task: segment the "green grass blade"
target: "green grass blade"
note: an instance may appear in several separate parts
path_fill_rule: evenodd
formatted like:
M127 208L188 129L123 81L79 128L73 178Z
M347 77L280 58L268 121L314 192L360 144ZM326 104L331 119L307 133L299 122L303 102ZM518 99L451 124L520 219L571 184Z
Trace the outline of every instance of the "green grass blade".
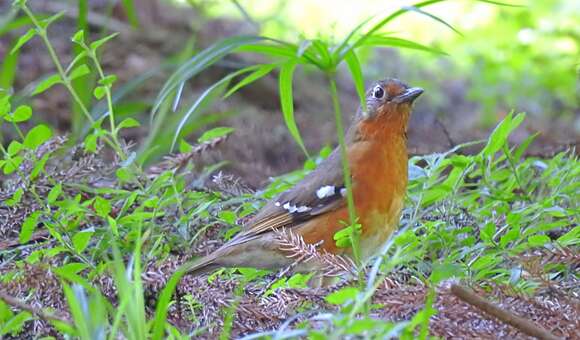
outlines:
M259 44L246 44L236 49L236 52L254 53L272 56L278 57L293 58L297 57L298 49L293 49L286 46L263 45Z
M330 49L327 43L319 39L315 39L312 46L313 48L317 53L319 62L319 66L324 69L328 69L332 67L332 57L329 51Z
M349 45L350 40L354 37L356 33L362 29L366 24L372 20L375 16L370 16L370 17L363 21L352 30L349 33L342 41L340 44L335 47L334 51L332 56L335 64L336 64L340 63L339 56L343 55L342 53L345 48Z
M296 62L289 62L281 66L279 78L279 94L281 102L281 106L284 120L289 131L292 136L306 155L310 157L304 145L294 117L293 95L292 90L293 74L296 67Z
M278 64L264 64L259 66L255 71L251 73L239 82L229 90L224 96L225 99L242 88L263 77L270 73Z
M135 8L135 4L134 0L122 0L121 3L124 9L130 24L133 28L137 28L139 25L139 21L137 13Z
M378 35L374 35L365 40L365 46L382 46L411 49L423 51L441 55L449 55L441 50L417 43L413 41L405 39L395 37L391 37Z
M192 58L173 73L163 86L155 101L152 111L152 116L156 113L160 106L177 87L182 83L196 75L222 58L229 53L244 45L251 45L263 40L264 38L253 36L239 36L222 40L201 52Z
M183 270L178 270L171 276L166 285L164 289L162 290L158 300L153 321L153 325L152 340L158 340L163 339L167 316L168 308L170 304L173 293L177 285L185 273Z
M526 7L525 5L515 4L511 4L497 1L487 0L476 0L478 1L490 4L499 6L512 7Z
M0 88L7 89L11 88L13 84L15 77L17 69L20 52L20 50L16 50L14 54L7 53L0 67ZM9 49L13 46L12 44Z
M349 70L354 82L356 91L359 98L360 104L362 110L366 110L365 88L364 83L364 78L362 72L361 66L357 56L352 49L349 53L345 55L345 60L347 64Z
M351 49L360 47L360 46L364 45L364 41L381 29L387 24L402 15L408 12L410 10L406 7L403 7L385 18L376 24L366 33L360 37L352 44L347 47L338 53L336 58L339 60L343 58ZM427 1L421 2L413 5L412 7L417 8L422 8L427 6L445 1L446 0L429 0Z
M419 8L414 6L410 6L405 8L409 10L410 11L416 12L418 13L426 16L436 21L441 23L449 28L456 33L461 36L463 36L461 32L453 27L453 26L437 16L422 10Z
M78 286L74 289L67 284L63 282L62 286L63 288L64 294L68 303L69 309L74 321L75 330L79 333L76 334L79 338L88 340L92 338L91 335L89 322L87 312L88 314L88 300L82 289L82 286Z
M228 84L231 79L244 73L250 72L254 70L261 65L255 65L253 66L247 67L236 72L230 74L220 80L205 90L202 94L193 104L184 115L181 119L176 129L170 150L172 151L174 149L175 145L180 137L183 128L191 116L196 112L197 112L204 100L214 93L216 91L222 88Z

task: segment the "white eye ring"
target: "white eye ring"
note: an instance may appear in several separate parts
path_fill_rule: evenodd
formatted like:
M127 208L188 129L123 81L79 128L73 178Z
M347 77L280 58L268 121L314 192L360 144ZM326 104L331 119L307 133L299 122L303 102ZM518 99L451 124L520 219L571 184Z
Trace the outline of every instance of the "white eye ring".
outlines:
M381 99L384 97L385 93L384 89L379 85L377 85L373 90L373 94L372 92L373 97L377 99Z

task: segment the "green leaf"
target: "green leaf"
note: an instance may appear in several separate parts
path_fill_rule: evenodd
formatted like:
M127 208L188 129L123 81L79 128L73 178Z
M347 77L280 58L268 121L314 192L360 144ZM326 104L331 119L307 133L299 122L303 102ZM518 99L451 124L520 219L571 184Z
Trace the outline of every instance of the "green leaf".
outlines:
M15 111L8 115L4 116L4 119L9 122L12 122L17 123L26 121L30 119L32 115L32 110L29 106L25 105L20 105Z
M40 211L35 211L30 215L26 218L22 224L21 230L19 236L19 240L21 244L22 244L26 243L30 241L31 237L37 226L38 222L38 218L40 217L41 213Z
M279 92L283 116L287 127L291 135L298 144L306 156L309 158L309 154L305 147L295 121L294 112L292 88L293 74L296 67L296 62L290 62L283 65L280 70L279 81Z
M31 28L22 36L21 36L15 45L12 49L10 53L12 54L16 52L17 51L32 38L36 35L37 31L33 28Z
M19 333L21 333L25 323L33 318L29 311L24 311L20 312L11 318L6 322L0 323L2 326L0 329L0 336L9 334L13 337L18 338Z
M134 177L132 173L126 168L118 168L115 173L118 179L123 182L130 182Z
M139 121L135 120L137 119L131 118L130 117L125 119L117 126L118 131L119 130L123 128L128 128L139 127L140 125Z
M15 206L20 203L21 199L23 195L24 191L22 187L20 187L15 191L10 199L8 199L4 202L6 206L12 207Z
M378 326L383 324L383 320L377 320L370 318L366 318L362 319L356 319L351 322L346 330L346 334L360 335L366 332L374 330L378 328Z
M90 74L90 70L88 66L86 64L82 64L75 68L71 73L69 77L71 81L88 74Z
M431 284L436 285L442 281L451 278L460 278L464 276L464 271L462 267L456 264L446 263L434 263L432 272L430 276L430 280Z
M54 22L62 17L67 12L63 11L61 11L45 19L40 22L40 26L45 29L49 26Z
M485 225L480 231L480 238L485 242L489 243L493 243L493 235L494 237L496 231L496 227L495 223L491 222L489 222L485 224Z
M75 56L75 57L70 63L65 71L65 74L68 74L73 67L82 59L87 57L87 53L86 51L82 51Z
M3 168L4 174L8 175L12 173L16 170L17 170L21 163L23 162L24 158L21 156L16 156L5 160L5 163Z
M104 86L111 87L117 80L117 76L115 75L108 75L98 81L99 84Z
M258 69L248 75L229 90L224 96L225 99L242 88L263 77L272 71L277 65L275 64L263 64L265 65L260 65Z
M537 247L542 246L547 243L550 242L550 238L548 236L544 235L533 235L529 237L528 236L528 241L529 245L533 247Z
M535 139L540 133L539 131L528 136L516 149L513 154L513 157L516 161L520 159L528 148L529 146Z
M472 263L471 268L473 271L477 271L492 267L497 265L502 262L501 261L500 259L495 256L497 255L492 254L488 254L480 257Z
M82 253L86 248L87 247L94 232L90 231L82 231L75 234L72 239L73 244L74 248L78 253Z
M559 237L557 241L558 241L558 243L564 246L571 246L576 245L580 243L580 226L576 226L573 228L565 234Z
M237 219L237 217L236 213L230 210L223 210L218 213L218 217L225 222L229 224L234 225Z
M54 271L59 274L64 276L67 277L71 275L77 274L88 267L88 265L84 263L69 263L57 268L55 268Z
M192 151L193 150L193 146L186 142L185 140L181 139L179 145L179 152L182 153L188 153Z
M103 98L105 96L106 92L106 88L103 86L98 86L94 89L93 93L94 97L99 100Z
M113 218L109 216L108 215L107 219L109 226L111 230L116 237L118 237L118 230L117 221Z
M351 76L352 76L359 99L359 104L362 110L366 110L366 98L365 93L364 80L360 64L358 58L355 53L355 52L351 50L345 56L345 60L348 66Z
M40 124L31 129L27 134L24 140L24 145L29 148L33 150L47 141L52 137L52 130L47 126L43 124Z
M345 248L351 246L351 236L354 230L352 226L348 226L342 229L341 229L334 234L333 237L338 248Z
M43 156L40 160L35 163L33 168L31 172L30 173L30 179L36 179L40 172L44 170L46 163L50 157L50 153L47 153L43 155Z
M23 149L23 144L15 140L14 140L10 142L7 149L8 155L13 156L15 156L19 151Z
M115 32L103 38L93 42L89 46L91 50L95 51L104 44L115 37L120 33L116 32Z
M11 99L10 95L3 95L1 96L0 97L0 118L2 118L10 112L11 110L10 97Z
M97 196L94 201L93 206L97 214L102 217L104 218L108 217L111 210L111 205L109 201L99 196Z
M58 198L62 192L62 185L63 184L59 183L53 187L48 194L47 198L47 202L50 204L54 203Z
M83 44L84 42L84 30L81 29L76 32L71 39L74 42L78 44Z
M38 84L32 94L32 95L36 95L44 92L53 86L62 82L60 77L57 73L46 78Z
M198 139L198 143L202 143L210 141L214 139L228 135L234 131L236 129L229 127L217 127L203 133Z
M325 299L328 303L336 305L342 305L347 302L356 300L359 293L358 289L354 287L345 287L341 289L330 294L325 297Z
M90 134L89 136L88 134L84 141L84 150L90 153L95 153L97 148L97 144L98 136L95 134Z
M489 157L493 155L497 152L503 147L512 131L514 131L523 121L525 117L525 113L521 113L514 117L513 116L513 112L510 112L496 127L490 136L487 144L481 152L484 156Z
M500 238L500 247L504 249L505 249L508 244L513 241L517 240L520 236L520 227L518 226L514 226L504 235Z

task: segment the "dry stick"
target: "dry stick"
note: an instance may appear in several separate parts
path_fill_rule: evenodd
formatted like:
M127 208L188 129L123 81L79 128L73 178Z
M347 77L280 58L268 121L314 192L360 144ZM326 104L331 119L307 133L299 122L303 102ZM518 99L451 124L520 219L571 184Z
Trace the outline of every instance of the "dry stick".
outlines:
M0 291L0 299L7 303L9 305L13 307L17 308L21 310L27 311L43 320L48 321L57 321L65 323L69 325L72 325L71 321L63 317L53 314L45 312L43 310L34 307L25 303L19 299L9 295L2 291Z
M451 286L451 291L456 297L469 304L476 307L485 313L494 317L507 324L511 325L527 335L541 339L556 340L560 339L543 328L526 319L522 318L487 301L471 291L460 285L455 284Z

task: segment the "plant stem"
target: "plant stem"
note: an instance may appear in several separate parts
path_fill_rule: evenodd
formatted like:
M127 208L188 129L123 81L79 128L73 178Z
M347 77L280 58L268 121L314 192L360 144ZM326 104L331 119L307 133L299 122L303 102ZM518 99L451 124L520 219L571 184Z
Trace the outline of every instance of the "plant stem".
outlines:
M508 161L508 163L510 167L511 168L518 186L523 193L525 198L527 201L531 201L531 198L528 193L522 182L516 165L508 146L507 141L503 146L503 150L506 157Z
M111 135L115 144L120 145L117 138L117 132L115 122L112 99L111 90L110 85L104 85L105 94L107 102L107 105L109 113L109 119L110 123ZM103 80L106 78L95 51L87 49L87 51L95 66L99 75L100 79ZM127 157L120 148L120 155L123 160Z
M22 9L32 21L37 30L38 35L40 36L44 43L49 53L51 59L56 67L59 74L63 83L68 90L71 94L81 109L83 113L92 124L95 122L84 104L76 92L73 88L69 79L65 72L51 43L48 38L46 30L38 21L37 19L28 7L24 3L21 7Z
M29 8L23 3L20 7L31 20L36 29L37 33L43 41L49 53L51 59L54 64L63 83L89 122L94 125L95 121L80 97L72 85L71 81L67 75L47 35L46 27L42 26ZM114 141L111 141L107 136L103 136L104 141L108 144L117 152L121 155L123 155L122 149L114 136Z
M347 204L350 224L353 228L353 232L351 234L351 240L353 251L354 259L357 266L361 266L361 259L360 255L358 231L355 226L357 219L352 190L352 181L347 152L344 129L343 125L339 99L337 90L335 73L331 73L329 76L330 90L334 109L338 140L345 186L347 191Z

